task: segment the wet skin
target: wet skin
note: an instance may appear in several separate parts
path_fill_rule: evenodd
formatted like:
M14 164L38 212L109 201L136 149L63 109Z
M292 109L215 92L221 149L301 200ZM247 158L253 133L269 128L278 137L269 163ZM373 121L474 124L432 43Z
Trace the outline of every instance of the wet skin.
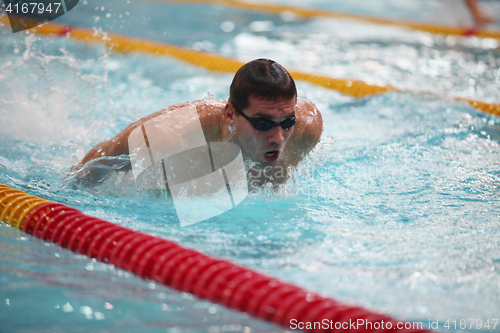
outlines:
M207 142L233 142L240 146L243 156L249 167L248 175L252 184L258 186L270 182L277 184L285 182L288 175L288 169L297 165L303 157L309 153L319 141L323 128L322 116L313 103L300 98L288 100L281 100L271 101L250 97L248 107L241 111L249 118L262 117L270 120L277 124L295 114L296 124L287 130L277 126L266 131L260 131L254 128L247 119L235 112L234 106L229 102L212 98L179 104L160 110L133 123L112 139L102 142L89 151L76 168L80 169L89 161L105 156L129 155L128 142L128 136L136 127L153 118L173 110L195 104L198 114ZM185 127L189 128L189 122L196 119L188 120Z

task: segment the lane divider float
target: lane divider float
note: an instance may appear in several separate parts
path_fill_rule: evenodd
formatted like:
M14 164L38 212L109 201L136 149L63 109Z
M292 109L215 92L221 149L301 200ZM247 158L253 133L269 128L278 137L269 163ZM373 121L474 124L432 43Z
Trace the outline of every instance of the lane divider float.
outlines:
M53 37L63 36L89 43L103 44L111 50L126 53L134 52L159 56L167 55L188 63L213 71L229 73L234 73L246 63L241 61L206 52L198 51L166 43L159 42L129 37L113 33L103 33L88 28L71 26L49 22L43 25L29 29L28 32ZM357 98L399 90L390 86L381 86L371 85L359 80L339 79L293 70L288 70L295 80L301 80ZM461 97L449 96L449 97L469 103L471 106L484 112L500 116L500 103L489 103ZM9 26L7 15L0 16L0 23ZM26 17L18 17L22 20L31 20Z
M148 1L209 4L216 5L220 5L242 9L277 14L284 13L291 13L302 18L311 18L318 17L342 19L347 19L361 22L401 27L434 34L438 34L462 36L476 36L482 38L487 38L500 39L500 31L488 30L478 27L463 27L440 25L426 23L392 20L383 18L371 17L345 13L329 11L325 9L318 9L290 6L278 4L271 4L263 2L255 2L236 0L145 0Z
M413 323L398 321L385 315L372 312L364 308L347 305L315 293L309 292L299 287L262 274L222 259L215 258L194 250L185 248L173 242L126 228L101 219L86 215L78 210L62 204L48 201L4 185L0 183L0 215L2 221L31 235L70 250L129 271L141 277L225 306L290 329L293 319L297 323L305 323L324 322L331 323L327 329L323 326L304 331L313 332L332 332L338 330L340 324L345 332L393 332L395 328L402 327L401 332L430 332L421 328L413 328ZM351 322L370 323L360 327L342 324Z

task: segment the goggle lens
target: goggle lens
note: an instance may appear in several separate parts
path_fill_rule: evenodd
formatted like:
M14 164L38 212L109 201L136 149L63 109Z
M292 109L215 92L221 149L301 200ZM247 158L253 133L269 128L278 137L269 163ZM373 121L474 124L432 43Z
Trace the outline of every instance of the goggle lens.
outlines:
M268 119L259 117L257 118L251 118L247 116L240 110L236 109L237 114L238 113L251 123L251 125L256 129L260 131L266 131L278 126L285 130L289 130L295 124L296 120L295 114L292 115L278 124Z

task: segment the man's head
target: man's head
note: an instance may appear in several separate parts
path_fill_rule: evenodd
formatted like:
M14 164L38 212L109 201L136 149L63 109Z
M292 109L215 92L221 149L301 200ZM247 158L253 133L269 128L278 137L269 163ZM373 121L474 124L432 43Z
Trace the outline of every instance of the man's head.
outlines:
M271 101L284 100L289 100L297 97L295 82L285 68L273 60L260 58L249 62L240 68L235 75L231 84L229 101L237 110L244 110L249 104L249 97L253 97L259 99Z
M257 59L246 64L238 70L231 85L229 102L226 107L226 122L234 127L234 140L241 148L244 156L264 167L275 164L283 151L286 142L292 133L295 120L296 89L295 84L289 73L280 65L272 60L264 59Z

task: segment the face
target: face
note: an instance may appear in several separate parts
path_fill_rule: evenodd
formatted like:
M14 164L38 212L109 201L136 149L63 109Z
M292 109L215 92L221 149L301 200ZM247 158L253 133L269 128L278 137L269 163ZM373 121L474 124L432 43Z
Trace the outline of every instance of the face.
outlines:
M244 157L258 163L258 165L263 167L275 165L283 151L286 143L293 131L293 126L287 130L283 129L280 125L265 131L260 131L253 127L251 123L242 116L236 113L231 103L228 103L226 110L226 122L234 127L234 140L240 147ZM268 119L277 124L295 114L296 106L296 98L289 100L269 101L256 98L250 97L248 107L241 111L249 118L255 118L259 117Z

